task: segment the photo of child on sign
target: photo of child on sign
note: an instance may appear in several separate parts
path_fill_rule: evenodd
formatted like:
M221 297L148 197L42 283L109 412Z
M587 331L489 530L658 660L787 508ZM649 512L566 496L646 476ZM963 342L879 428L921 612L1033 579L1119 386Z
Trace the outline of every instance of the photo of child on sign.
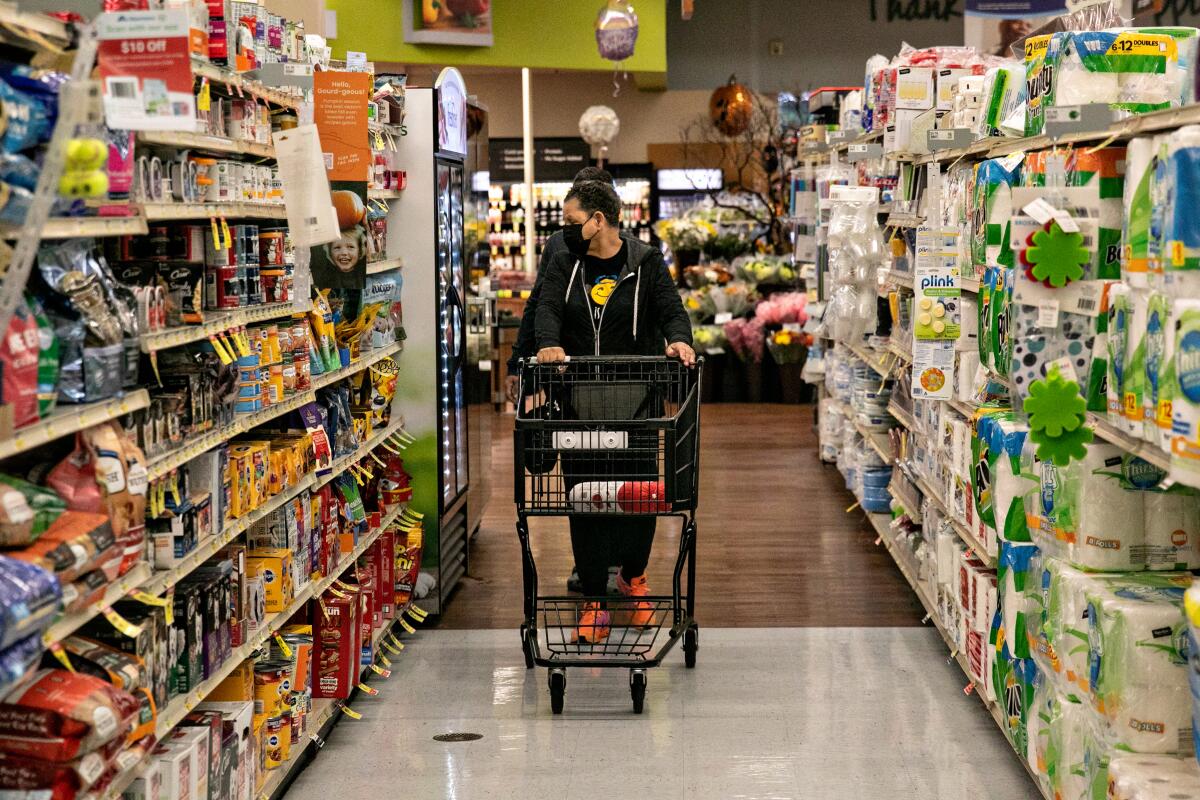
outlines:
M366 183L352 182L348 183L332 182L331 200L336 213L340 235L335 241L313 248L311 264L314 285L319 288L362 289L365 284L369 239L366 224Z

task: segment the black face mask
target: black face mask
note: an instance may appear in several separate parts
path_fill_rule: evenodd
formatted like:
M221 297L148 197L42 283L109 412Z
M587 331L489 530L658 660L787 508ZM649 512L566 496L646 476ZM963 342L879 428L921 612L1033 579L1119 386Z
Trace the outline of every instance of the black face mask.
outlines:
M584 224L572 224L568 223L563 225L562 230L564 243L570 253L579 257L586 255L590 244L590 240L585 238L582 233Z

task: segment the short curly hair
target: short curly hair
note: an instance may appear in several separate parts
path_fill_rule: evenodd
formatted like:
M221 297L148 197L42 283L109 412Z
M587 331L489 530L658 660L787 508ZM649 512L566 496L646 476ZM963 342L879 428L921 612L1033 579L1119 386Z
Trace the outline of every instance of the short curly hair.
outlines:
M574 177L572 182L575 184L587 181L601 181L610 184L614 183L613 176L606 170L602 168L592 166L588 166L579 170Z
M575 183L565 197L564 202L574 199L578 202L583 211L590 216L599 210L609 224L615 226L619 224L621 201L612 185L598 180Z

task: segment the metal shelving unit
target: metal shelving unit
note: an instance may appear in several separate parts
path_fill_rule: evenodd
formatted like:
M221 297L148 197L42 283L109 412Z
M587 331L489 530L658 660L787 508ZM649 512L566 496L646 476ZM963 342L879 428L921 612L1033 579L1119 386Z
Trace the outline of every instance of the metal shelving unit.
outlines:
M77 405L61 404L47 417L35 423L16 430L12 438L0 439L0 460L35 448L61 438L118 418L149 405L149 396L146 390L139 389L120 397L89 404Z

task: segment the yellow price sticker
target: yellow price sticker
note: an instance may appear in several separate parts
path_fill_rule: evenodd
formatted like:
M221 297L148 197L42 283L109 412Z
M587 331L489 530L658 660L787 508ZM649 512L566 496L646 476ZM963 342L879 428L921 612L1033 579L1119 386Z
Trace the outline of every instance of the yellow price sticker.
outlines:
M206 77L202 81L200 90L197 97L197 109L200 111L211 111L211 85Z
M219 250L223 249L222 246L221 236L217 221L215 217L210 217L211 232L214 248L215 250Z
M286 641L278 632L274 637L275 642L279 646L280 650L285 658L291 658L293 654L291 649L288 645Z
M389 678L391 675L391 671L387 669L384 669L375 664L371 664L370 669L377 674L385 678Z
M379 657L380 662L384 664L384 666L391 668L392 664L389 659L385 656L381 654ZM390 671L388 671L388 675L390 676Z
M409 608L412 611L420 615L421 618L424 619L428 616L428 612L427 612L415 604L411 604Z
M393 647L389 642L385 641L381 644L383 644L384 648L394 655L398 655L400 653L400 649ZM390 662L387 661L385 657L381 656L381 660L390 667Z
M230 228L225 218L221 216L220 222L226 250L232 247L232 237Z
M102 613L114 628L127 637L132 638L136 638L141 634L142 628L130 622L123 617L110 606L105 608Z
M411 634L415 634L416 630L403 618L399 618L399 622L402 628L407 632Z
M68 655L60 643L55 642L49 645L49 648L57 660L70 672L76 672L70 660Z
M129 594L132 598L146 605L158 607L166 607L169 601L165 598L156 597L143 591L138 590Z
M340 707L343 713L344 713L352 719L357 720L361 720L363 715L360 713L353 710L348 707L344 705Z
M405 646L401 641L396 638L394 634L389 633L387 636L387 640L395 647L399 650L403 650Z
M357 684L357 688L361 691L371 696L375 696L379 694L378 690L361 682Z

